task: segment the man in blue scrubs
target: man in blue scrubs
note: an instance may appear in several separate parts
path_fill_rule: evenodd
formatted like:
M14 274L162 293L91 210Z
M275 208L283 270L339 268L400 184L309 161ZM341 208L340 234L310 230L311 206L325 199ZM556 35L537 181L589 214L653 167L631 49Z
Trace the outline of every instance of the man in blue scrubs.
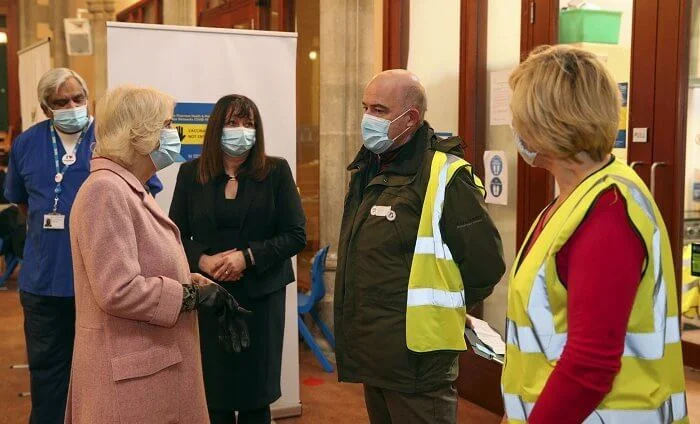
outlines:
M16 203L27 217L27 235L19 280L20 298L24 313L24 326L30 373L32 409L29 423L63 423L69 380L74 338L75 308L69 229L70 210L78 191L90 172L90 161L95 141L93 120L87 110L88 90L84 79L70 69L56 68L43 75L38 86L39 102L48 119L33 126L17 137L12 146L9 167L5 183L5 195L10 202ZM150 192L154 195L162 186L157 178L149 181Z

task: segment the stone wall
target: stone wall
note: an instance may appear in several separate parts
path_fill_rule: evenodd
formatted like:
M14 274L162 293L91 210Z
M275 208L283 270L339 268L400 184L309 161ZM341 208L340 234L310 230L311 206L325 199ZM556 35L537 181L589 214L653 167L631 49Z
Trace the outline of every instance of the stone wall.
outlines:
M327 293L320 306L322 318L332 327L334 282L339 233L348 178L347 166L354 158L361 145L360 125L362 116L362 94L365 86L376 71L375 49L381 49L382 45L376 46L375 27L375 13L381 13L381 9L375 10L375 0L348 0L342 2L322 1L320 8L320 65L321 69L320 106L320 227L321 245L330 245L331 249L328 257L326 281Z

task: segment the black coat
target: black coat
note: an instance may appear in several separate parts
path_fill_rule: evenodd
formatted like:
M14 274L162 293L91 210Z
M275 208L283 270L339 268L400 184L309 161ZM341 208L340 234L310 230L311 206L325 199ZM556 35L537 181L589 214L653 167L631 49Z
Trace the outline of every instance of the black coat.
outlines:
M241 218L239 233L227 247L227 240L222 240L215 210L215 200L226 180L224 174L203 185L196 181L199 160L183 164L179 172L169 215L179 228L192 273L199 272L198 262L202 254L215 254L227 249L251 247L256 265L245 271L242 279L233 283L220 283L243 305L254 312L247 322L251 333L251 347L242 354L228 354L218 345L215 319L200 311L200 333L207 400L210 408L222 410L244 410L265 406L280 397L280 380L284 324L285 286L295 280L291 259L306 246L305 220L300 197L289 166L285 159L271 158L271 170L264 180L258 182L243 176L237 198L240 203L238 213Z

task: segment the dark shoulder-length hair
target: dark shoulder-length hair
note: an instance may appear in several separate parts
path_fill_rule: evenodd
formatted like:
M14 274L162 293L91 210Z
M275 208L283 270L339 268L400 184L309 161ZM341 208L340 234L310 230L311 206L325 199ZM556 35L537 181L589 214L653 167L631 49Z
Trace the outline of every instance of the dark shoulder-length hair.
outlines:
M232 117L248 117L253 119L256 132L256 140L245 161L240 167L238 176L248 177L257 181L263 181L267 176L270 169L270 161L265 152L263 125L260 113L255 103L246 96L233 94L225 96L218 100L209 118L203 142L202 153L199 160L198 173L198 183L205 184L224 173L223 162L224 154L221 147L221 135L228 119Z

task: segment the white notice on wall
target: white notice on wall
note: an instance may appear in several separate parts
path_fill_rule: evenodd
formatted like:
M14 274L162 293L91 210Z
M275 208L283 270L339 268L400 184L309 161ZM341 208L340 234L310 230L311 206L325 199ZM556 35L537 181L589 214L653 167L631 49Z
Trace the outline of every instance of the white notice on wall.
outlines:
M512 120L510 105L512 94L508 81L513 69L507 69L509 70L494 71L490 73L490 125L494 126L501 125L510 125Z
M486 151L484 154L484 159L485 179L484 183L487 194L485 201L492 204L507 205L508 201L508 174L507 163L504 151Z

